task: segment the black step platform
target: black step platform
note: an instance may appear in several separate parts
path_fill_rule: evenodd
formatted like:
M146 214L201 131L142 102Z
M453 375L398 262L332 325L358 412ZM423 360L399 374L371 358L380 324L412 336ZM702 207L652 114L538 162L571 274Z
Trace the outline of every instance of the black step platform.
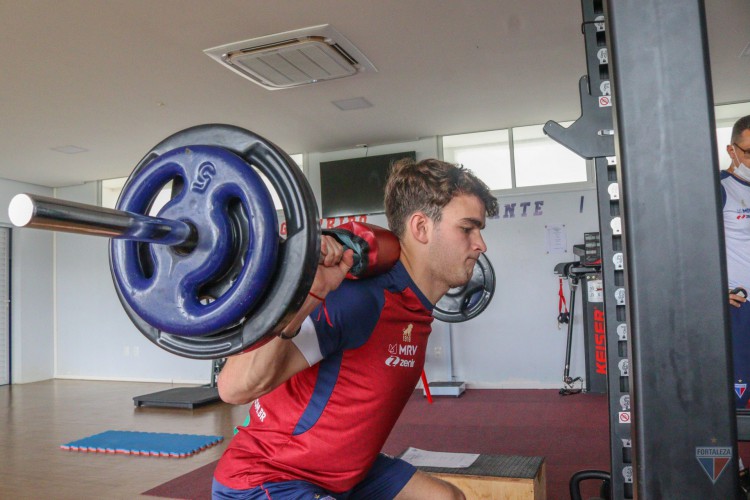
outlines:
M454 468L438 467L431 467L419 466L418 469L426 472L434 473L475 476L504 477L534 479L537 475L544 462L544 457L534 456L522 456L492 455L480 454L476 461L469 467Z
M217 387L205 386L201 387L189 387L175 388L149 394L133 397L135 407L148 406L180 408L187 408L191 409L218 401L220 400Z

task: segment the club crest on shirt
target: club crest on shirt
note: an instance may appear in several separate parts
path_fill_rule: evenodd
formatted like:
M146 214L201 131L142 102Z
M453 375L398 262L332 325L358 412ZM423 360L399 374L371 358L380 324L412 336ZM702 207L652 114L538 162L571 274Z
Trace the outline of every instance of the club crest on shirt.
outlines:
M413 326L414 325L410 323L403 331L403 341L406 342L411 342L411 337Z
M734 386L734 390L738 398L742 398L747 388L747 384L745 383L735 383Z

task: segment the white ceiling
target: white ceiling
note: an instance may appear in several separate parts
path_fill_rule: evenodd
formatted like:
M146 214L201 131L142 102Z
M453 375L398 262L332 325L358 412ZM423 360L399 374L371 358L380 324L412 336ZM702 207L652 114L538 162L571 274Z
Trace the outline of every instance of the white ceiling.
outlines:
M128 175L143 155L163 138L194 124L223 122L247 128L271 140L290 153L333 151L365 143L372 145L413 140L422 137L576 119L580 114L578 79L586 72L580 0L19 0L0 0L0 115L2 120L0 177L54 187ZM327 23L347 37L379 71L287 90L268 91L227 70L202 52L209 47ZM750 57L739 57L750 41L750 11L747 0L706 0L715 103L750 101ZM375 106L369 109L341 111L331 101L363 97ZM51 149L72 145L89 151L71 155Z

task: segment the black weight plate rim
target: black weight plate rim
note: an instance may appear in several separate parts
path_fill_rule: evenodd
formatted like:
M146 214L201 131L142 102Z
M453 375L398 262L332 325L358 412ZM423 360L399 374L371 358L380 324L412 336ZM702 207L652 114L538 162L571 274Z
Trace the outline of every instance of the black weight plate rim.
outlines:
M223 124L208 124L192 127L176 133L161 142L145 155L133 171L128 180L157 157L173 149L195 145L208 145L226 148L243 158L266 175L279 196L287 223L287 240L280 244L275 274L264 301L255 308L245 320L217 334L205 337L183 337L160 331L148 324L129 307L117 282L113 279L118 297L130 319L147 338L163 349L181 356L196 359L212 359L229 356L250 348L265 336L279 333L302 305L312 285L317 267L321 237L317 204L311 188L301 171L287 154L270 141L248 130L236 126ZM112 263L116 240L110 240L110 268Z
M449 323L458 323L467 321L477 316L484 311L491 301L494 295L495 287L495 278L494 269L485 254L481 254L475 265L481 267L483 280L481 284L482 294L478 302L468 309L459 310L455 311L439 308L440 300L433 309L433 316L437 319ZM467 284L453 292L450 291L445 294L457 298L454 302L463 303L467 290L472 284L474 272L472 278Z

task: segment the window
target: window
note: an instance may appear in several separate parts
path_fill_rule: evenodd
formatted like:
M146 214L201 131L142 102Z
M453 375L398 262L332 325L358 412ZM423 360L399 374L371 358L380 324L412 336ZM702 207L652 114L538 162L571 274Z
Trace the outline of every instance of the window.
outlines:
M544 134L542 125L512 128L514 164L516 187L526 187L559 184L579 183L588 181L586 160L582 158ZM568 123L560 125L567 127Z
M108 208L115 208L119 196L127 180L126 177L113 179L103 180L101 188L101 206ZM171 199L171 183L167 183L157 196L149 213L151 215L156 215L161 208ZM280 199L268 180L262 173L261 177L270 193L277 211L282 210ZM302 169L303 167L303 154L289 155L293 161Z
M443 159L448 162L460 164L468 168L485 182L491 190L511 189L513 187L509 137L508 130L497 130L499 131L481 132L442 137Z
M470 169L486 183L492 191L545 186L561 186L565 188L573 184L588 183L592 178L585 160L545 135L541 125L535 125L502 130L447 136L442 137L443 158L447 161L460 164ZM570 122L561 125L569 126Z

